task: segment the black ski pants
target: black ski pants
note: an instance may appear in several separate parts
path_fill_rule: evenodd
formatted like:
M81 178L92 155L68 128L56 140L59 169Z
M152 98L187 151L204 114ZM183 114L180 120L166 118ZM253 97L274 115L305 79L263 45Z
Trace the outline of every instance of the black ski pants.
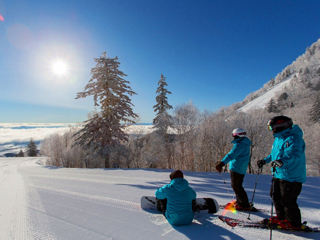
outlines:
M166 210L167 206L167 198L163 199L156 199L157 205L157 209L165 215ZM196 201L194 200L192 200L192 210L195 211L196 211L197 207L196 205Z
M167 198L163 199L156 199L157 205L157 209L163 213L164 216L166 211L167 205Z
M300 210L297 203L297 199L302 189L302 183L298 182L289 182L281 179L273 178L270 193L272 199L275 206L277 217L281 220L285 220L285 219L291 223L293 227L301 227L301 215Z
M230 171L231 181L231 185L235 193L237 202L241 207L245 208L249 208L250 206L247 194L242 185L243 185L243 180L245 175L237 173L237 172Z

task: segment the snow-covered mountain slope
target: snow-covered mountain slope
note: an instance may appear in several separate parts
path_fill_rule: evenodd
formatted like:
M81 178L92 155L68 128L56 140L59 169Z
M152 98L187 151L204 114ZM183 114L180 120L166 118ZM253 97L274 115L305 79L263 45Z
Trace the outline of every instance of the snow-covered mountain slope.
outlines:
M285 67L282 72L278 73L276 77L265 83L263 87L259 90L249 94L243 101L240 106L242 107L236 110L238 111L247 112L251 110L265 108L271 99L277 97L277 93L284 92L285 87L295 105L299 105L301 98L308 98L317 91L319 91L320 79L320 39L305 50L307 51L300 56L291 64ZM310 97L310 101L305 101L304 104L312 102ZM251 101L252 96L257 97ZM277 85L272 86L275 82ZM246 105L241 105L246 102Z
M284 88L289 85L291 80L292 80L293 76L292 76L287 79L281 82L274 86L266 92L257 98L256 98L237 110L238 111L247 112L251 110L265 108L271 99L274 98L275 95L280 92L283 91Z

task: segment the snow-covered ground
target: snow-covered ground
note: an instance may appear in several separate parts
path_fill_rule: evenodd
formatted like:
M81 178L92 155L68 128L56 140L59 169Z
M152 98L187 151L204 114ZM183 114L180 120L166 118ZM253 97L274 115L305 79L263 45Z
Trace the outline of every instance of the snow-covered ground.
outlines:
M169 182L169 176L170 170L148 169L73 169L50 167L42 165L44 158L0 158L0 239L118 239L180 239L231 239L235 240L242 239L250 240L269 239L270 230L256 229L232 228L222 222L218 218L222 210L215 214L196 213L194 222L190 226L173 227L168 223L162 214L146 212L140 208L140 199L142 195L154 195L155 190ZM221 175L214 173L201 173L185 172L185 177L197 193L198 197L214 197L220 205L229 202L233 195L228 172ZM308 177L298 201L300 207L302 211L302 218L311 226L320 226L320 177ZM255 206L266 210L256 213L251 213L251 219L255 220L270 216L271 204L269 193L271 176L260 174L254 199ZM273 239L320 239L320 233L305 233L273 230ZM251 201L256 175L246 174L244 185ZM247 219L248 213L227 214L231 217ZM222 180L222 175L226 183Z
M260 96L257 98L251 101L242 107L237 110L238 111L248 112L249 111L255 109L265 108L271 99L272 98L279 92L280 92L289 84L293 77L290 77L286 80L281 82L274 86L265 93Z

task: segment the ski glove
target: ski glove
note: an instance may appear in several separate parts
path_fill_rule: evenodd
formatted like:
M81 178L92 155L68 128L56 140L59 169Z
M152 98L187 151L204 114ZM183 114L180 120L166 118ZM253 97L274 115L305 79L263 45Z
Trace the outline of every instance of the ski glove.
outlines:
M283 162L280 160L274 160L274 162L273 160L271 164L272 166L273 167L282 167L283 166Z
M219 172L223 171L222 170L222 167L226 165L222 162L218 162L215 166L216 170Z
M262 168L264 164L265 166L266 162L266 161L262 159L263 160L258 160L257 163L258 168Z

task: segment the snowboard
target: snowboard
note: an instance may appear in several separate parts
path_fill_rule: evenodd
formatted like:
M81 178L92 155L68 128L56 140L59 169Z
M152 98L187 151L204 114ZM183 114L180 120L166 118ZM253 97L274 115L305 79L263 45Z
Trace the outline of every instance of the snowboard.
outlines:
M200 212L209 213L213 214L219 211L219 206L216 200L212 198L196 198L195 203L193 207L193 211L196 212ZM142 196L141 199L141 207L143 210L147 210L158 211L157 206L156 197L154 196Z
M268 223L268 219L264 219L260 221L249 221L245 220L237 219L221 216L219 216L219 219L224 222L228 225L232 227L237 227L235 226L246 228L259 228L266 229L285 230L290 231L309 232L320 232L320 228L318 227L311 227L305 226L305 228L300 230L298 230L290 228L284 228L286 229L280 228L280 226L276 224L272 224ZM304 222L303 224L305 225L308 223Z

